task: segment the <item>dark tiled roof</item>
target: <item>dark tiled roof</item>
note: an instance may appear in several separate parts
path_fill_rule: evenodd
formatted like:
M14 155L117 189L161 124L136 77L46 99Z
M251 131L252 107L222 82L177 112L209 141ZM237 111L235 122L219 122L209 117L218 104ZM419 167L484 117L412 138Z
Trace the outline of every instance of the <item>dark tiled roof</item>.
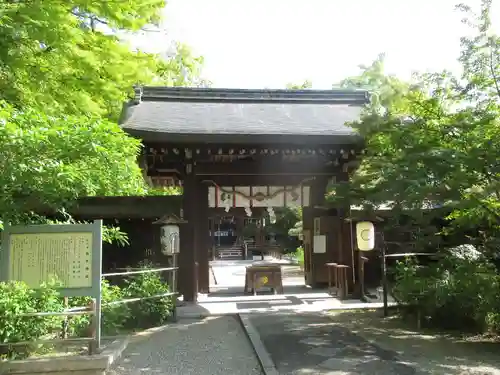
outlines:
M357 137L353 130L344 123L358 119L363 105L368 102L368 92L355 90L257 90L146 87L136 90L136 98L126 109L123 125L124 130L147 141L158 140L204 142L244 142L248 143L283 142L311 142L323 144L353 142Z

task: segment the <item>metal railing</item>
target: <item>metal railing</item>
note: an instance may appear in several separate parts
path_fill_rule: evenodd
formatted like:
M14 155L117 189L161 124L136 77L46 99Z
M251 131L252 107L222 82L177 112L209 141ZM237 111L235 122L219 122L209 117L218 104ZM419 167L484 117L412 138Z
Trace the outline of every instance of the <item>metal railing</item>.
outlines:
M88 342L88 355L94 354L98 351L99 341L97 334L96 303L95 299L92 299L91 303L87 306L68 308L66 310L58 312L40 312L24 313L17 315L23 317L39 317L62 316L66 318L63 322L63 327L61 331L61 338L55 339L44 339L29 341L6 342L0 343L0 347L8 347L34 345L54 344L61 343ZM165 272L171 272L170 282L171 292L163 293L151 296L138 297L134 298L127 298L120 300L102 303L102 306L112 306L171 296L173 305L172 308L172 320L177 321L177 298L174 297L178 295L177 286L177 272L180 267L165 267L167 268L145 269L131 271L107 273L100 275L102 279L115 276L126 276L150 273ZM67 337L67 330L69 319L73 316L78 316L80 315L87 315L91 316L90 323L88 329L89 335L86 337ZM65 306L67 303L67 297L65 297Z
M177 296L178 293L177 288L177 272L180 267L165 267L167 268L145 269L132 271L118 272L102 274L102 278L112 277L119 276L126 276L150 273L165 272L171 272L172 276L167 284L172 288L172 292L163 293L151 296L140 297L134 298L128 298L103 304L103 306L107 306L123 304L145 300L153 299L171 296ZM172 314L172 318L175 322L177 319L177 298L172 298L173 302Z
M72 308L59 312L42 312L22 313L17 316L24 317L39 317L62 316L66 318L63 322L62 337L58 339L44 339L29 341L6 342L0 343L0 347L6 347L11 348L15 346L22 346L46 344L68 343L77 342L88 342L88 350L89 354L93 354L97 351L96 338L96 304L95 300L92 300L88 307L78 307ZM77 337L71 338L65 337L68 324L68 319L72 316L78 316L81 315L88 315L92 317L88 328L89 336L85 337Z
M283 253L283 249L280 245L276 244L266 243L259 245L252 243L245 243L246 249L247 252L251 252L255 255L260 254L263 260L265 255L271 256L276 259L282 259Z

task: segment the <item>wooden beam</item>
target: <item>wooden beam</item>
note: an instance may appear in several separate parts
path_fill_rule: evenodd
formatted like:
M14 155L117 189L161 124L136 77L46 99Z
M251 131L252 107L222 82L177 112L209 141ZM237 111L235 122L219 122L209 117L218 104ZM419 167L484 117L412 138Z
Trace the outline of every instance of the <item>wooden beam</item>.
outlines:
M198 176L209 184L213 181L220 186L295 186L302 182L307 176L291 175L236 175L213 175L209 176Z
M250 175L299 175L303 176L324 175L330 175L338 169L338 165L327 165L323 162L313 161L308 162L292 163L283 162L279 163L271 160L267 162L246 161L224 164L217 164L199 163L197 166L197 176L225 175L233 175L237 176Z
M303 156L299 155L283 155L281 154L248 156L242 159L231 159L232 156L213 156L214 160L210 160L206 158L197 158L197 165L198 175L282 175L290 174L309 175L329 175L336 170L337 167L341 167L356 161L358 155L354 153L343 152L342 154L336 155L321 155L319 154ZM147 164L148 172L148 176L165 175L182 176L186 160L174 160L166 156L156 155L148 158Z
M75 206L69 209L69 213L73 216L83 220L88 220L104 218L142 218L155 219L169 213L178 215L182 206L182 196L146 196L142 197L126 196L121 197L94 197L80 198ZM53 215L57 214L46 209L35 210L40 214Z
M248 217L243 207L232 207L229 212L226 212L224 208L218 207L220 208L208 207L208 213L210 217L217 217L234 216L238 217L247 218ZM252 210L253 217L260 217L266 214L267 210L267 207L254 207L250 210Z
M149 142L143 145L142 153L148 156L161 156L173 161L184 159L185 155L191 153L198 160L206 159L207 156L225 155L242 156L267 156L280 155L291 156L296 155L339 156L346 153L351 154L359 154L362 150L361 145L343 144L333 145L275 144L277 143L252 145L246 144L205 144L179 143L175 144L162 142Z

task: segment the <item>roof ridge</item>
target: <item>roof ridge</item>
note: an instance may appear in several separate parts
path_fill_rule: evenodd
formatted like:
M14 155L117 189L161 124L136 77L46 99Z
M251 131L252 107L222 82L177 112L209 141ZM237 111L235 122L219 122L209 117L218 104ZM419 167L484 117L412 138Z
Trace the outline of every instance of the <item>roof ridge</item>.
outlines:
M359 89L343 89L335 88L327 90L323 90L301 89L297 90L281 89L237 89L215 88L176 87L154 86L135 87L136 96L134 101L137 103L141 101L200 101L205 102L209 101L224 102L260 102L323 103L364 105L369 102L370 96L368 91Z

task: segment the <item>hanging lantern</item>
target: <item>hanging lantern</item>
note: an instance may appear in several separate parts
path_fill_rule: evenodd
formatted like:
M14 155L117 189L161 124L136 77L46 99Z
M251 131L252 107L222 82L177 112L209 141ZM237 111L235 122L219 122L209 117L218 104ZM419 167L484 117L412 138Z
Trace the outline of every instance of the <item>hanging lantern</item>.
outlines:
M161 225L161 236L160 234L161 250L162 254L167 255L171 255L178 254L180 250L179 235L179 225L187 222L185 220L181 219L174 215L167 215L152 223Z
M271 206L269 206L268 205L267 210L269 216L269 220L271 224L275 224L276 220L276 216L274 210L275 209Z
M369 251L374 249L375 243L375 229L373 223L365 221L363 222L358 222L356 225L356 233L358 249L361 251Z

